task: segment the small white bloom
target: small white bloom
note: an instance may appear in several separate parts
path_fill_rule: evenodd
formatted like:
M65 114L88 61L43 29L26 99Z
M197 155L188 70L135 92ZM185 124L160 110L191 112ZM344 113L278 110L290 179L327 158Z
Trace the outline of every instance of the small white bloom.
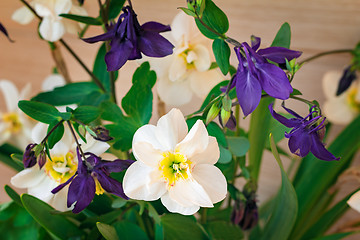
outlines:
M28 193L29 194L34 196L49 204L59 211L65 211L70 209L66 206L68 187L68 185L56 194L52 194L51 191L60 184L66 182L70 177L74 175L77 170L78 160L76 154L76 144L69 130L65 127L65 132L63 137L50 151L51 160L47 158L45 165L40 169L38 163L31 168L27 168L17 174L11 178L11 184L18 188L26 188ZM99 155L105 152L110 146L106 143L97 141L88 135L86 144L82 142L81 144L84 152L90 152ZM32 132L32 140L36 143L40 143L46 135L47 129L47 125L39 122L34 128ZM102 189L98 189L97 193L102 193Z
M1 91L5 101L7 109L6 111L0 112L0 146L6 142L10 143L16 146L21 149L25 149L29 142L31 138L31 130L35 123L28 117L19 109L17 105L20 100L24 100L29 96L31 88L29 83L24 87L20 93L16 87L13 83L7 80L0 80L0 91Z
M151 201L161 198L161 202L169 211L189 215L196 213L200 207L213 207L213 203L219 202L225 198L227 191L227 183L225 178L221 171L213 165L217 162L220 153L216 139L208 135L206 128L202 121L198 120L189 132L183 114L177 109L172 109L169 113L160 118L156 126L147 124L138 129L134 135L132 146L133 153L137 161L129 167L125 174L123 182L124 191L127 196L131 198L140 200Z
M224 79L217 69L209 70L211 63L211 41L202 35L197 28L193 19L181 11L174 19L171 25L171 33L164 33L164 36L175 46L173 54L163 58L144 58L150 62L152 68L156 71L158 78L157 89L159 96L166 104L174 106L180 106L189 103L194 93L200 98L205 98L209 91L217 84Z
M358 191L352 195L347 202L348 205L355 210L359 212L360 212L360 191Z
M53 42L58 40L67 32L74 34L78 33L83 25L74 21L69 20L63 18L58 15L66 13L65 14L69 13L77 15L81 15L86 16L87 14L86 10L82 7L78 6L71 0L35 0L29 3L33 7L37 14L43 18L41 23L39 27L39 31L42 37L46 40ZM34 18L34 14L25 6L15 11L12 17L13 20L21 24L27 24L31 22Z
M325 74L323 78L323 89L325 96L327 99L323 106L323 110L324 114L330 122L337 124L347 124L351 122L360 112L360 81L354 81L347 91L346 91L339 96L336 96L336 92L340 78L341 80L342 72L338 71L330 71Z

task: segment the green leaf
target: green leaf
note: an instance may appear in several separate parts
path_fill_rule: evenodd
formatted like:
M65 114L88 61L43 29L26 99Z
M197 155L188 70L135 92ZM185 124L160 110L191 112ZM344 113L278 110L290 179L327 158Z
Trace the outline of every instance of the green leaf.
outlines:
M346 232L342 233L337 233L325 236L323 236L316 238L310 240L339 240L343 239L348 236L353 234L356 232Z
M19 172L20 171L24 169L24 167L22 161L22 154L21 157L21 159L15 158L13 158L7 155L0 152L0 162L1 162L5 164L10 167ZM16 157L20 157L19 155L20 155L16 154Z
M117 17L119 14L125 2L125 0L112 0L110 1L109 12L109 19L113 19Z
M195 112L198 113L204 110L209 104L212 100L213 99L221 95L222 94L221 87L225 86L230 82L227 80L221 82L211 89L209 93L205 99L203 103L198 111Z
M23 206L21 200L21 199L18 193L9 186L7 185L6 184L4 188L9 197L17 204L22 207Z
M120 240L147 240L149 239L144 231L138 226L131 222L127 221L122 221L120 222L116 222L114 225L115 228Z
M296 220L298 209L298 205L296 193L285 171L284 171L282 163L276 148L276 145L273 138L270 133L270 143L271 149L276 160L280 168L281 172L281 179L282 181L279 193L277 194L275 202L273 206L272 215L271 215L262 232L262 239L267 240L287 240Z
M204 11L202 15L202 19L205 24L220 34L224 34L228 31L229 25L228 19L225 13L219 8L215 5L213 1L209 0L206 0L206 3ZM205 27L202 24L197 18L196 20L196 24L199 29L203 35L211 39L215 39L220 37L210 31Z
M81 102L84 97L95 91L100 91L96 84L92 82L76 82L78 83L73 83L60 87L55 88L53 91L43 92L31 99L34 101L45 102L51 104L55 106L59 106L73 104L77 104Z
M213 42L212 47L215 58L218 65L223 74L225 75L227 74L229 70L230 64L229 60L231 51L228 45L224 40L220 39L215 39Z
M150 202L147 202L146 207L147 205L148 212L150 217L153 218L153 219L155 223L156 224L160 225L161 224L161 220L159 215L155 208L152 206Z
M59 141L60 141L64 133L64 126L62 122L61 124L57 126L57 127L50 135L47 140L49 148L52 149L55 144ZM50 124L49 125L47 132L48 134L59 122L60 121L55 121Z
M118 71L114 71L113 73L108 72L107 70L107 66L105 62L106 48L105 42L104 44L102 44L98 51L97 56L96 56L93 68L93 72L95 76L99 79L106 90L108 92L110 92L111 81L110 74L114 74L114 79L117 79L118 75Z
M221 240L238 239L242 239L243 237L243 233L241 229L239 227L228 222L222 221L214 221L214 222L207 223L205 227L210 234L212 238L212 239Z
M177 8L180 9L186 14L190 16L195 17L197 16L196 13L189 9L182 7Z
M229 150L233 153L232 154L238 157L246 156L245 155L250 148L250 144L247 138L243 137L227 137L227 141L229 146Z
M280 28L275 37L271 45L272 46L288 48L290 48L291 35L291 31L290 26L286 21Z
M275 143L279 143L285 136L285 132L289 132L290 128L288 128L273 118L271 118L270 121L269 132L272 133ZM282 114L282 113L280 114L288 118L289 117L293 117L292 115L288 114ZM266 142L266 147L269 148L269 142Z
M99 231L103 237L107 240L119 240L119 237L117 235L116 230L113 226L109 225L99 222L97 222L96 225Z
M232 160L232 156L231 152L227 149L223 147L220 145L219 144L220 156L218 162L218 163L225 164L230 163Z
M96 25L100 26L102 25L102 21L96 18L91 17L87 16L83 16L71 14L60 14L59 16L78 22L90 25Z
M72 222L63 216L59 215L55 215L51 213L54 209L50 206L44 202L30 195L26 194L21 194L21 200L25 208L36 221L42 226L51 234L61 239L68 239L73 237L77 237L79 238L85 234Z
M161 217L161 220L164 232L164 239L169 240L173 240L194 239L194 240L201 239L207 239L207 238L205 234L196 222L195 218L181 215L177 214L166 214Z
M49 124L53 122L54 121L59 121L61 120L60 113L55 107L48 104L39 102L22 100L23 101L19 101L18 105L21 110L26 114L36 120L45 123Z
M73 117L81 122L85 124L88 124L95 120L99 117L101 113L98 107L90 106L80 106L74 110L73 113Z
M223 131L219 126L219 125L214 122L210 122L207 127L207 128L209 135L215 137L217 140L218 144L224 147L227 147L228 145L225 135Z

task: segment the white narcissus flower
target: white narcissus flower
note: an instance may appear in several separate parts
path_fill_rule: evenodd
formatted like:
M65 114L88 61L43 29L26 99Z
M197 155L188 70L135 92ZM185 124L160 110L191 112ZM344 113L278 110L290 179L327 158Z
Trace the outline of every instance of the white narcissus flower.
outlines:
M213 203L217 203L225 198L227 191L227 183L225 178L221 171L213 165L217 162L219 155L219 148L216 139L208 135L207 129L201 120L198 120L189 132L183 114L177 109L172 109L169 113L160 118L156 126L152 125L145 125L138 129L134 135L132 146L133 153L137 161L130 166L126 172L124 177L123 184L124 191L127 196L131 198L140 200L151 201L161 198L161 202L170 212L174 212L186 215L191 215L197 212L200 207L213 207Z
M172 55L162 58L144 58L149 61L152 68L156 71L158 79L157 84L157 91L162 101L169 105L176 106L180 106L189 103L194 94L200 98L205 98L209 91L217 84L224 79L217 69L210 70L212 50L211 49L211 41L202 35L197 28L193 18L190 17L181 11L174 19L171 25L171 32L163 34L175 47Z
M355 210L359 212L360 212L360 191L358 191L352 195L347 202L348 205Z
M43 18L39 27L39 31L42 37L46 40L53 42L58 40L67 32L74 34L78 33L83 25L74 21L60 17L59 15L68 13L78 15L86 16L87 14L86 10L81 7L76 5L76 3L71 0L35 0L29 3L33 7L37 14ZM12 19L17 22L21 24L27 24L31 22L34 18L34 14L25 6L13 12Z
M51 193L52 190L60 184L65 182L74 175L77 170L78 161L76 151L76 144L69 130L66 128L63 138L50 150L50 154L52 161L47 157L46 162L40 170L39 163L30 168L26 168L11 178L11 184L18 188L26 188L28 193L29 194L34 196L49 204L59 211L64 211L69 210L66 205L67 200L68 186L64 188L56 194ZM84 152L90 152L97 155L103 154L109 147L108 143L97 141L88 135L86 144L81 141L81 145ZM32 140L36 143L40 143L46 135L47 129L47 125L40 123L38 123L34 128L32 132ZM97 189L97 193L102 193L103 189Z
M5 80L0 80L0 90L3 96L7 107L6 111L0 111L0 146L6 142L10 143L16 146L21 149L25 149L29 142L31 138L31 130L35 124L35 123L19 109L17 105L20 100L24 100L29 96L31 88L29 83L24 87L20 93L16 87L11 81Z
M323 106L323 110L324 114L330 122L337 124L347 124L351 122L360 112L360 81L354 81L348 89L339 96L336 96L336 93L338 85L343 73L339 71L330 71L325 74L323 78L323 89L325 96L327 99Z

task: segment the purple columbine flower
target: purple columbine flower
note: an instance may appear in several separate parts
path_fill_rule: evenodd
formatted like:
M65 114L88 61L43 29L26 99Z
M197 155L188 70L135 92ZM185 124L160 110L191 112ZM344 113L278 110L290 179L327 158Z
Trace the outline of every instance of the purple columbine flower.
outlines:
M37 162L37 157L36 157L34 149L37 145L38 144L29 144L26 148L23 155L23 163L25 168L30 168L34 166Z
M104 160L92 153L85 153L86 160L82 161L81 155L77 148L78 166L77 171L69 180L52 190L53 195L58 192L67 185L70 184L68 192L67 207L71 206L75 203L73 210L73 213L78 213L85 209L90 204L94 197L97 188L96 184L99 183L102 189L109 193L116 195L125 199L128 199L123 190L122 184L109 176L111 172L120 172L128 168L134 161L132 160L120 160L108 161Z
M273 109L273 104L269 104L269 109L272 116L279 122L287 127L292 129L289 133L285 132L285 137L289 139L288 145L291 152L301 157L305 156L310 152L319 159L327 161L339 160L341 158L337 158L331 153L327 150L322 142L321 130L325 127L324 124L326 118L321 116L312 117L317 113L313 106L310 110L310 113L304 118L299 115L290 109L283 106L283 108L295 118L288 119L277 113ZM321 123L319 125L318 122L322 119Z
M290 50L282 47L271 47L258 50L261 39L252 35L251 47L245 42L241 43L241 47L235 47L235 50L239 63L236 75L231 87L236 87L237 97L244 114L246 116L253 112L259 104L263 90L272 97L284 100L289 98L290 94L293 90L285 73L281 68L269 62L270 61L279 64L284 64L287 60L291 60L300 56L302 52Z
M141 53L147 56L152 57L163 57L172 54L174 46L169 41L159 34L159 33L171 30L169 26L164 25L157 22L148 22L140 26L135 13L131 7L128 6L123 8L123 12L120 16L116 25L111 28L107 33L94 37L83 39L86 43L92 43L110 40L111 50L106 54L105 59L108 71L115 71L121 68L126 62L128 60L141 59Z

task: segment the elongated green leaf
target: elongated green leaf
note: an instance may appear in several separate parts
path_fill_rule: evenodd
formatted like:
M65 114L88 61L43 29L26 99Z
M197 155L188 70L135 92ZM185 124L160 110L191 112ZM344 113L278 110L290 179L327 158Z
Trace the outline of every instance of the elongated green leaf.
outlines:
M293 227L295 223L298 210L298 204L297 200L296 193L288 177L285 172L278 152L277 153L276 145L273 138L270 133L270 144L273 154L279 165L281 172L281 177L282 181L279 193L276 197L276 200L273 206L272 214L269 220L265 225L262 235L261 239L266 240L287 240Z
M291 35L291 31L290 26L286 21L281 27L279 30L272 43L271 46L275 46L279 47L290 48Z
M273 98L267 97L269 98L263 98L258 106L252 114L251 113L250 127L248 139L250 143L249 156L249 166L251 169L251 176L255 182L257 182L262 158L263 150L266 145L266 140L268 136L271 118L271 114L270 114L268 109L268 105L274 101Z
M49 124L55 121L59 121L61 120L60 113L56 108L48 104L39 102L22 100L23 101L19 101L18 105L21 110L26 114L36 120L45 123Z
M125 0L112 0L110 1L109 12L109 19L113 19L117 17L119 14L125 2Z
M194 218L193 217L189 217L177 214L166 214L161 217L161 220L164 232L164 239L169 240L175 240L192 239L196 240L201 239L206 239L206 236L202 230L197 224Z
M220 39L215 39L213 42L212 47L215 58L218 65L223 74L225 75L228 73L230 65L229 59L230 57L230 49L228 45L224 40Z
M213 98L219 97L221 93L222 95L221 87L227 86L226 85L230 82L227 80L218 84L210 90L209 94L208 94L200 108L196 113L198 113L202 111L206 108Z
M180 9L186 14L190 16L195 17L197 16L196 13L191 10L187 8L181 7L178 8Z
M234 225L228 222L222 221L213 221L215 222L211 222L205 226L207 230L210 234L212 238L213 239L220 240L239 239L243 239L243 233L239 226Z
M62 87L58 87L51 91L47 92L43 92L31 99L34 101L45 102L56 106L69 105L69 104L80 103L84 97L95 91L100 91L96 84L92 82L78 82L74 83L68 84Z
M20 171L24 169L23 165L19 164L18 161L14 161L11 157L0 152L0 162L4 163L5 164L10 167L19 172Z
M114 71L113 73L108 72L107 70L107 66L105 62L106 48L105 42L104 44L102 44L98 51L97 56L96 56L93 68L93 72L95 76L97 76L103 85L105 89L106 89L108 93L110 90L111 81L110 74L112 74L114 75L114 79L117 79L118 75L118 71Z
M91 122L95 120L99 117L101 112L100 111L98 107L90 106L80 106L73 111L73 117L81 122L85 124L89 124Z
M59 16L78 22L90 25L98 25L98 26L102 25L102 23L99 19L87 16L83 16L71 14L60 14Z
M6 184L4 188L9 197L17 204L22 207L23 206L21 200L21 199L18 193L9 186L7 185Z
M307 229L302 225L310 220L307 218L316 204L318 206L318 202L324 192L334 184L337 178L351 162L354 154L360 148L360 115L349 124L331 144L327 149L336 156L340 156L342 158L338 161L329 162L320 160L316 158L311 154L302 159L301 165L299 167L299 171L296 176L296 182L294 183L295 189L297 193L299 205L299 214L295 228L291 235L292 239L296 239L301 236Z
M26 194L21 194L21 200L25 208L36 221L42 226L51 234L61 239L68 239L74 237L81 237L84 233L72 222L63 216L59 215L55 215L51 213L54 209L50 206L44 202L30 195Z
M229 145L229 149L232 153L234 155L238 157L240 157L245 156L245 155L249 149L250 145L248 139L244 137L227 137L227 141Z
M47 140L48 142L49 148L52 149L55 144L59 141L60 141L64 133L64 126L61 122L61 124L57 126L57 127L50 135ZM49 133L58 123L58 121L55 121L49 125L48 130L47 132Z
M127 221L122 221L120 222L116 222L114 225L115 228L120 240L147 240L149 239L143 230L138 226L131 222Z
M205 8L202 15L202 19L205 24L220 34L224 34L228 31L229 25L228 19L224 12L219 8L216 6L214 2L210 0L206 0ZM215 39L220 37L210 31L205 27L202 24L197 18L196 20L196 24L201 32L202 34L211 39Z
M119 237L117 235L116 230L113 226L109 225L99 222L95 224L96 225L99 231L103 237L107 240L119 240Z

